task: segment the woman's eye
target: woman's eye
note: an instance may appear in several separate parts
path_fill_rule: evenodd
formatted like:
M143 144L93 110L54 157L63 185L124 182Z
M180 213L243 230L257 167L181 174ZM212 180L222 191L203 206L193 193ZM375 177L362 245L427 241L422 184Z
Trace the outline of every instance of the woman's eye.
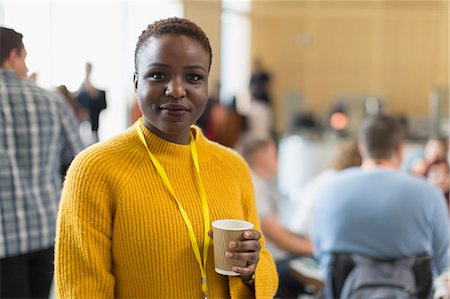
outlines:
M152 73L148 75L149 80L150 79L157 80L161 80L165 78L165 75L162 73Z
M202 77L198 75L191 75L187 76L187 79L190 81L196 82L202 79Z

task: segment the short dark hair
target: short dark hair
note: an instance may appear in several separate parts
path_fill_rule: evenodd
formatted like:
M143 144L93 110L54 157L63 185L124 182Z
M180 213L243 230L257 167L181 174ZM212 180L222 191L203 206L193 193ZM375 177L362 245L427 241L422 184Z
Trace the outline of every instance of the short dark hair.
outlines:
M12 51L15 50L19 52L25 47L22 41L23 35L10 28L0 27L0 66L3 66Z
M199 42L209 55L210 56L208 70L210 69L212 60L212 51L210 43L208 38L202 29L198 25L191 21L183 18L171 17L173 18L162 19L148 25L146 29L142 33L139 37L136 47L135 52L135 71L138 72L138 55L140 51L147 41L152 37L160 37L167 34L172 34L183 35L191 38Z
M402 141L404 133L400 122L394 117L386 115L380 115L365 119L362 124L358 132L358 142L362 144L367 154L371 159L389 159L394 152L397 145Z

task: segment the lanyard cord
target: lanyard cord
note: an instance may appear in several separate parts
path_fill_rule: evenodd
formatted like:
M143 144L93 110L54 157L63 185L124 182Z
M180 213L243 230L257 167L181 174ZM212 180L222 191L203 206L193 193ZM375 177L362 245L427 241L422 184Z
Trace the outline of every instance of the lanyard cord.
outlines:
M198 243L190 220L187 214L176 195L173 189L169 179L164 169L156 158L149 149L141 128L142 119L140 119L137 127L137 131L140 139L147 151L152 162L170 193L174 198L178 206L179 210L187 228L192 248L201 272L202 280L201 279L203 295L207 297L206 266L207 258L210 241L208 234L210 220L208 204L207 205L206 193L200 175L200 171L198 159L198 155L194 137L193 136L191 131L190 136L190 148L196 172L197 183L199 187L200 199L201 197L204 222L204 232L203 255L203 261L201 257Z

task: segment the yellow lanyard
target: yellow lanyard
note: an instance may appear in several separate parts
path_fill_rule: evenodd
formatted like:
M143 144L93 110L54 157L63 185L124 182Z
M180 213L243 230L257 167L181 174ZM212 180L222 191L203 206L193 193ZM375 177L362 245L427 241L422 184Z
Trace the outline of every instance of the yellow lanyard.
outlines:
M190 133L190 148L197 176L197 181L199 188L200 197L202 202L202 206L204 221L204 233L203 256L203 263L201 257L199 247L191 222L186 212L182 206L174 191L166 173L164 169L156 158L149 149L141 128L142 119L140 119L137 128L138 134L141 141L144 145L148 153L151 160L162 179L165 185L177 203L179 210L187 228L191 244L194 254L200 268L202 278L201 282L204 299L207 297L206 266L208 251L210 240L208 236L208 232L210 228L210 221L209 210L206 197L206 193L200 176L200 172L198 160L198 155L194 137Z

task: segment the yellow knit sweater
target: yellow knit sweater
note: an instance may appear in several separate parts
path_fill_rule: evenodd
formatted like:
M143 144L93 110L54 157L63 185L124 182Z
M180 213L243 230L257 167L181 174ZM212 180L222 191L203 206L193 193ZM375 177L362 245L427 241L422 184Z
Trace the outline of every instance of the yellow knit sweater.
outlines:
M198 298L202 298L200 270L192 250L186 227L175 202L161 180L138 136L136 124L124 133L110 140L91 146L76 157L69 170L64 185L58 218L55 255L56 293L59 298ZM201 175L206 191L212 221L225 218L243 219L254 223L256 230L261 231L257 216L250 174L244 161L231 150L207 140L198 128L193 127L198 151ZM158 137L141 125L149 148L165 169L176 194L191 220L200 248L203 248L203 220L201 203L189 146L170 143ZM268 251L263 247L260 253L260 259L255 275L255 292L245 285L239 277L227 277L215 273L212 245L209 247L207 267L208 294L210 298L272 298L276 292L278 281L275 265Z

